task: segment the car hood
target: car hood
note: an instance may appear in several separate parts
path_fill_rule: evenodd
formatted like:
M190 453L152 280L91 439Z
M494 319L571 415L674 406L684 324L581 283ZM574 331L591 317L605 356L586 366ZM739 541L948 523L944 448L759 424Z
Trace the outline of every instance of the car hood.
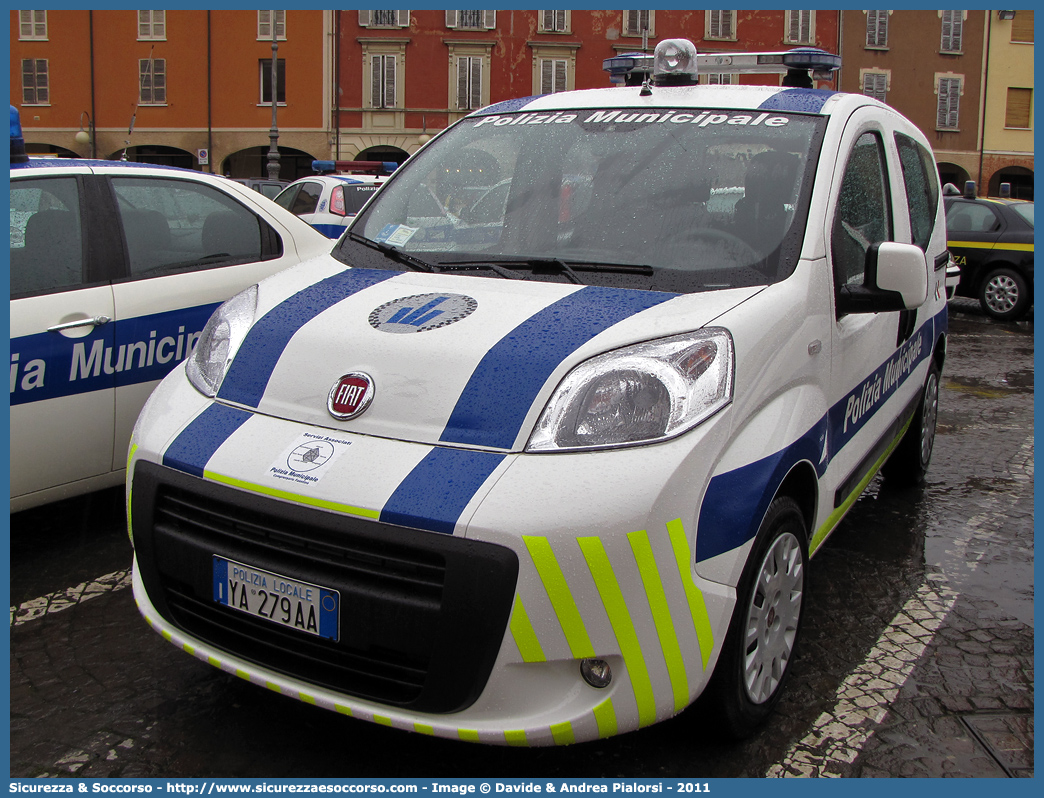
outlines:
M682 295L659 292L519 280L344 268L329 258L307 269L295 268L260 284L256 321L246 335L218 391L218 400L303 424L422 443L511 451L523 448L538 417L559 382L576 365L593 356L629 344L700 328L762 290L761 286ZM328 406L329 395L342 376L352 373L367 374L373 385L372 400L363 412L345 421L334 418ZM305 289L299 289L303 274L313 278Z

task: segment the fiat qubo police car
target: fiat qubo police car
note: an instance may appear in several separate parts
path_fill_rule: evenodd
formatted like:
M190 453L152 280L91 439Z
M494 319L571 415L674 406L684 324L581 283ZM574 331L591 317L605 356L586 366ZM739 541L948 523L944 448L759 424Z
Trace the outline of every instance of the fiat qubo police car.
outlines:
M678 714L704 692L722 730L749 734L777 702L795 652L807 593L809 560L881 467L900 484L920 481L931 457L947 331L944 279L948 260L938 178L928 143L912 123L873 99L808 88L695 85L698 58L690 42L670 39L656 47L656 73L644 84L519 99L482 108L441 133L394 174L327 256L270 278L225 303L210 319L189 361L160 384L139 419L131 445L128 498L135 554L134 592L143 616L159 634L205 662L284 695L368 721L440 737L513 745L570 744L637 729ZM729 68L837 64L827 53L733 55Z
M10 499L14 511L124 483L127 446L140 409L157 382L187 355L217 305L260 279L304 259L329 251L329 242L303 222L241 184L201 172L120 161L26 158L17 110L11 106L12 166L10 174Z

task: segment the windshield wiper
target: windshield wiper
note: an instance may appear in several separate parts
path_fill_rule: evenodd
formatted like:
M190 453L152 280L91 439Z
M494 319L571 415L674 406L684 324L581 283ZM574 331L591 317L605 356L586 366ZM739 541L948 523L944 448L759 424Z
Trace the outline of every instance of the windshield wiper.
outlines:
M408 266L416 270L431 273L436 273L440 271L439 267L390 245L370 240L359 234L349 231L346 236L352 240L379 251L391 259Z
M525 277L512 271L497 263L486 261L463 261L461 262L439 263L439 269L446 272L453 271L479 270L482 269L492 271L501 276L510 279L526 279Z
M440 263L440 268L449 270L453 267L465 268L485 265L491 268L498 266L510 268L538 268L555 267L558 271L567 275L573 283L582 284L582 281L576 273L585 271L596 272L619 272L652 276L655 272L654 267L643 264L625 264L588 260L571 260L567 262L559 258L527 258L522 257L515 259L507 259L501 258L448 261Z

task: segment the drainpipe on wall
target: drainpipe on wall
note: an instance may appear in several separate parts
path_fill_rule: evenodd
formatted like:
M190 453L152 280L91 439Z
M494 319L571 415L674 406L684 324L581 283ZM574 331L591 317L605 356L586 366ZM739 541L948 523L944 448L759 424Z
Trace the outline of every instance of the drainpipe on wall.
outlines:
M839 10L837 42L837 54L839 57L842 65L835 73L836 84L834 88L838 91L842 91L842 83L841 76L844 62L843 53L844 10Z
M209 173L213 173L213 164L214 156L212 144L212 62L211 39L211 11L207 10L206 14L207 24L207 140L208 158L207 169Z
M91 155L92 159L97 158L97 134L98 126L95 111L95 64L93 30L93 11L89 11L89 36L90 58L90 94L91 144Z
M342 10L334 10L334 75L333 98L334 150L333 156L335 160L340 159L340 125L339 120L340 98L340 25Z
M988 187L984 193L982 187L983 165L984 159L983 152L985 144L985 120L987 93L988 72L989 66L992 17L992 11L986 10L986 24L984 48L984 56L982 70L982 82L979 119L979 139L978 143L979 157L979 164L977 180L977 196L988 196Z

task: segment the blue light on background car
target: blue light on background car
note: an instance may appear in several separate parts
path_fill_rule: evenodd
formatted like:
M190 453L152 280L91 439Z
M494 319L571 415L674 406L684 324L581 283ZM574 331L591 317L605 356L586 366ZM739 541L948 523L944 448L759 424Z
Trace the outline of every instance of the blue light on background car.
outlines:
M10 107L10 161L12 164L29 162L28 156L26 152L18 110L12 104Z

